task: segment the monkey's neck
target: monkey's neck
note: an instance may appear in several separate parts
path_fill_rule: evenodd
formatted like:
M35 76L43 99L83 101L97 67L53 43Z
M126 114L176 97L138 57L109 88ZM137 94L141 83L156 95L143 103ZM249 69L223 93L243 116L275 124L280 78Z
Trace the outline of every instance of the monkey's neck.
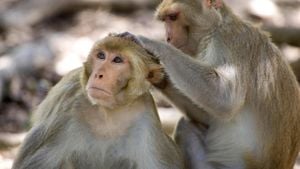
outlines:
M245 21L244 21L234 14L230 9L225 6L221 11L221 14L223 18L222 23L218 28L216 34L216 38L221 41L232 51L236 51L240 49L244 49L244 52L247 53L245 47L246 45L250 48L247 50L251 50L251 48L256 48L255 45L257 44L258 40L262 45L269 42L269 37L262 31L261 31L259 27L256 27L249 23Z
M156 112L157 114L155 107L154 102L150 93L146 93L129 103L120 107L113 109L106 109L102 107L98 107L94 112L89 114L83 113L82 117L84 117L86 123L93 133L101 137L111 138L120 136L125 133L130 127L137 123L140 118L146 113L155 118L158 118Z
M260 33L259 29L254 27L250 24L239 19L231 10L231 9L226 6L224 6L219 10L222 17L222 20L220 24L215 28L214 28L212 32L209 32L201 38L198 49L200 55L199 57L203 58L206 56L208 47L212 43L217 41L223 44L229 48L242 46L248 46L242 43L246 43L251 44L251 41L256 41L262 37L264 37L261 39L269 39L262 33Z
M150 99L148 98L152 95L148 92L145 93L131 100L121 100L125 102L123 103L118 104L120 105L115 106L112 108L108 108L100 106L99 107L99 111L109 114L113 115L121 113L124 114L124 112L142 112L148 109L148 108L152 106L150 105L149 104Z
M215 38L219 30L222 29L222 26L228 24L227 22L232 22L232 21L235 16L229 8L224 4L218 11L219 11L222 17L222 20L219 22L212 25L207 29L208 28L204 29L202 27L203 22L202 24L201 21L199 26L195 26L197 27L196 37L196 41L200 43L198 43L197 52L192 56L196 57L199 56L198 54L200 53L200 58L205 56L207 51L206 50L211 42L213 38Z

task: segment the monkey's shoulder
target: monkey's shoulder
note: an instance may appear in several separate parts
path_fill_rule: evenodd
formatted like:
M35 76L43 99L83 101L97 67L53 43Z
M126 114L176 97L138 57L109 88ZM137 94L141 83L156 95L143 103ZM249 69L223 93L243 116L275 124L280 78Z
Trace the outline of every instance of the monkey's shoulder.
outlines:
M62 112L67 112L68 108L70 110L71 107L78 97L82 97L83 93L81 89L80 80L80 74L81 68L79 68L72 71L63 77L48 93L46 97L37 108L34 113L35 117L34 118L39 121L45 118L45 117L49 117L52 114L59 114L63 115Z
M53 89L55 90L59 90L59 89L66 92L75 90L79 90L80 88L80 75L82 71L82 68L78 68L73 70L67 74L55 85Z

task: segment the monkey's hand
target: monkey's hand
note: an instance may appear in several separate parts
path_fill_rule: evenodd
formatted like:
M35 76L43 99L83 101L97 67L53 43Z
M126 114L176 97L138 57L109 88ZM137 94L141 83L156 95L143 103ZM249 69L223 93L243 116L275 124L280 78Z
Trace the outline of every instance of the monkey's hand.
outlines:
M174 47L164 42L163 42L152 40L140 35L135 35L129 32L122 32L124 33L116 34L110 34L110 36L114 36L124 38L132 41L144 48L150 55L157 59L161 60L163 57L167 57L175 53L183 53Z
M134 42L143 48L149 53L152 58L151 59L155 60L155 62L159 63L159 59L156 55L151 52L146 48L144 47L144 43L140 39L146 38L142 36L137 36L132 34L128 32L123 32L125 33L117 34L111 34L108 36L114 36L124 38L130 40ZM159 81L155 81L151 80L150 81L156 88L163 89L168 85L169 81L169 79L167 75L163 69L160 69L161 73L164 76Z
M122 38L127 39L141 46L141 44L138 39L135 35L129 32L124 32L119 34L111 33L110 32L109 36L121 37Z
M164 49L169 48L164 46L168 46L171 47L167 44L162 42L151 40L143 36L139 35L137 36L129 32L122 32L124 33L116 34L110 34L110 36L114 36L124 38L132 41L144 48L149 54L157 58L160 58L160 53L165 53L163 52L159 52L162 51Z
M147 38L143 36L140 35L136 37L138 41L143 48L150 53L155 57L161 61L163 63L164 63L170 59L175 55L186 55L179 50L167 43L150 39Z
M147 37L141 36L137 36L129 32L122 32L124 33L116 34L109 34L109 36L114 36L124 38L129 40L135 43L145 49L148 54L150 54L150 55L154 61L155 60L158 64L159 62L159 55L158 57L159 52L156 52L156 48L155 47L151 48L149 46L147 42L146 44L146 40L152 41L151 40L146 38ZM158 42L156 43L160 43L162 42ZM160 46L161 47L159 44L158 47ZM145 40L145 44L144 42ZM154 40L153 42L155 42Z

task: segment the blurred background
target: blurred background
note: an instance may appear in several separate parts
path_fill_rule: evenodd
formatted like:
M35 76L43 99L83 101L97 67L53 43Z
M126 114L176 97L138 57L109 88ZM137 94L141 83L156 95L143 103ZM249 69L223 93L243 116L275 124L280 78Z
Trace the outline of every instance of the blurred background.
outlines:
M80 66L85 59L94 41L104 37L110 32L118 33L127 31L160 40L164 40L164 33L163 24L153 19L154 10L160 0L51 0L0 0L0 169L10 169L19 146L31 125L30 118L34 109L46 95L50 88L65 74L75 68ZM249 21L259 25L265 30L270 32L273 40L278 46L292 67L298 79L300 80L300 0L225 0L233 9L237 15ZM171 133L176 122L181 116L159 93L154 92L156 100L159 106L159 112L166 131Z

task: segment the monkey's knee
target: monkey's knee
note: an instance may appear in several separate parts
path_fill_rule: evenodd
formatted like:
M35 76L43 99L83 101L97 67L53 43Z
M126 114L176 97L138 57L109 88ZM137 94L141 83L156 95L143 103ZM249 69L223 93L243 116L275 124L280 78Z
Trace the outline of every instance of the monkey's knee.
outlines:
M175 140L181 149L183 153L184 158L186 167L192 169L196 169L201 168L206 169L210 169L214 168L206 161L206 148L204 140L205 138L202 128L187 119L183 118L181 118L178 123L176 128L175 135Z
M187 119L183 118L181 118L178 123L176 128L174 137L176 142L182 150L184 152L185 156L191 157L196 155L197 156L204 156L205 154L204 134L203 133L197 126Z
M175 129L174 136L175 140L179 139L185 135L186 135L187 131L190 129L187 119L186 120L183 116L178 122L176 127Z
M198 141L199 140L203 140L204 134L204 129L203 131L202 127L199 127L195 124L189 120L183 117L182 117L177 124L174 135L175 140L180 142L180 141L184 139L188 139L196 137Z

